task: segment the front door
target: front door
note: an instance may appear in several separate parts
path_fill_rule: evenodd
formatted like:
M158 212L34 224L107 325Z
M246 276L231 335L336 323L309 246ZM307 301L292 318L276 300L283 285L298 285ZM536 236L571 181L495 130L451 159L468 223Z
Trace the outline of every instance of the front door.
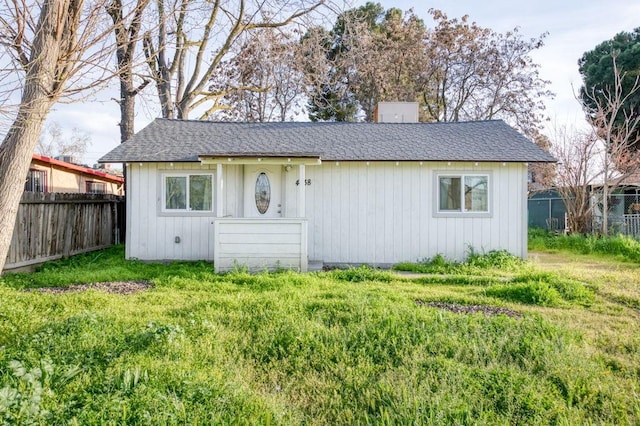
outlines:
M281 217L282 208L281 191L282 168L280 165L272 166L263 166L245 165L244 188L244 213L245 217L257 217L272 218Z

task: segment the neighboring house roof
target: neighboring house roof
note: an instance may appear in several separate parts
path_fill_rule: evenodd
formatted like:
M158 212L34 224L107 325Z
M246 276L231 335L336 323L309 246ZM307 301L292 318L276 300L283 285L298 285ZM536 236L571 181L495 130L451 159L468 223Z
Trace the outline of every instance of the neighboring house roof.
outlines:
M639 170L630 174L622 179L619 183L619 185L624 186L640 186L640 170Z
M501 120L439 123L358 123L336 122L287 122L245 123L157 119L130 139L102 157L99 162L196 162L198 157L217 156L313 157L331 161L407 161L556 162L554 158Z
M124 184L124 178L120 176L98 171L90 168L54 159L50 157L44 156L37 154L33 154L32 159L33 161L43 163L47 165L66 169L72 172L72 173L83 174L98 178L115 183Z

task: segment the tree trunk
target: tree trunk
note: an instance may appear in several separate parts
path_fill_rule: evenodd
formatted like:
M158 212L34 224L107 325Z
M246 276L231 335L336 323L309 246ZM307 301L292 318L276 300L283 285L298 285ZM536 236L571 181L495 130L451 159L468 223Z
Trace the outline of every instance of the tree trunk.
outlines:
M134 9L132 18L128 27L126 23L123 2L119 0L112 0L106 7L107 13L111 16L116 40L116 51L117 67L120 83L120 99L119 104L121 112L120 131L122 143L134 136L135 96L150 82L146 79L137 89L134 87L133 64L135 57L135 50L139 40L139 35L143 13L151 0L138 0Z
M158 84L158 94L161 105L162 113L163 118L174 119L175 117L174 109L171 94L170 82L163 81Z
M133 91L132 76L128 76L131 80L125 79L121 76L120 85L121 97L119 103L121 114L120 125L119 123L121 138L121 144L134 136L135 99L135 95Z
M175 118L182 120L189 120L191 98L187 97L183 97L183 98L178 100L174 105L175 109ZM173 118L172 116L167 118Z
M61 83L56 76L60 59L60 47L70 40L63 40L71 35L65 31L69 20L73 20L69 16L69 9L80 9L82 1L66 0L45 0L42 5L39 20L35 30L35 36L25 80L21 103L18 113L0 148L0 274L4 267L15 224L18 208L32 156L46 117L59 95Z
M602 235L607 237L608 233L608 214L609 206L608 199L609 195L608 186L608 182L605 175L605 181L603 186L602 217Z
M603 199L602 200L602 227L601 231L603 236L608 236L608 213L609 205L608 201L609 193L609 173L610 165L608 156L608 152L605 152L605 157L603 169L604 180L602 192Z

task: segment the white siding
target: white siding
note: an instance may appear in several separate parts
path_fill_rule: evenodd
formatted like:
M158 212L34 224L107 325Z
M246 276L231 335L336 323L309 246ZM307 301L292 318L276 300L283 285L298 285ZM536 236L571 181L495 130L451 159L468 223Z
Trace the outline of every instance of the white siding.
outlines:
M215 166L202 166L190 163L161 164L149 163L130 163L127 169L127 180L128 184L127 199L128 220L127 227L127 257L145 260L172 260L176 259L187 260L213 260L213 211L208 213L177 213L165 214L161 213L162 187L161 178L163 172L179 173L184 172L204 171L215 174ZM234 200L228 200L229 204ZM179 242L175 241L179 236Z
M331 263L355 263L388 264L404 261L414 261L440 253L450 258L462 259L470 247L479 250L505 249L518 256L526 256L526 193L526 165L518 163L450 163L397 163L325 162L319 166L306 166L306 178L312 182L306 189L306 217L308 225L308 259ZM214 211L207 214L162 214L160 206L162 195L161 175L163 171L179 172L197 170L215 174L217 166L202 166L196 163L177 163L173 165L158 163L132 163L127 168L127 256L147 260L184 259L214 259ZM491 217L434 217L434 181L436 171L490 173ZM223 165L223 217L228 218L243 218L244 169L242 165ZM297 218L299 187L295 183L299 176L298 166L283 173L283 219ZM230 243L226 235L221 243ZM239 241L245 243L246 236L239 237Z
M215 253L214 262L216 272L227 271L239 266L256 271L278 267L303 271L307 271L307 224L305 220L283 219L257 219L239 218L235 219L226 218L215 220Z
M505 249L517 256L526 256L526 234L522 231L526 223L526 211L522 211L522 200L527 195L523 192L522 177L527 172L524 164L481 163L477 166L473 163L397 163L372 163L326 162L321 166L307 168L307 175L313 182L307 189L307 216L309 224L309 259L332 263L362 263L385 264L416 260L441 254L449 258L463 259L470 247L479 251L497 249ZM490 173L491 217L434 217L434 181L436 171L453 172Z

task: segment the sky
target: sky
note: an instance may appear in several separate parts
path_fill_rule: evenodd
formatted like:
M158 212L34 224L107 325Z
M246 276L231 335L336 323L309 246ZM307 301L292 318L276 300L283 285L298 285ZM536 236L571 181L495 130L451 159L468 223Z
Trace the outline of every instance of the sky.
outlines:
M621 31L630 31L640 25L640 0L527 0L493 0L480 2L476 0L400 0L396 1L380 0L385 9L395 7L406 11L411 8L431 26L432 21L428 18L427 9L434 8L443 11L451 18L469 15L470 20L498 32L505 32L517 27L524 38L536 38L546 32L545 45L531 54L534 61L540 65L540 77L551 82L549 89L556 94L555 98L546 102L546 111L551 120L548 126L550 132L554 124L580 127L585 125L579 104L574 95L580 88L581 82L577 62L583 53L590 50L603 41L608 40ZM83 162L92 166L99 157L119 145L119 108L113 99L117 94L106 90L81 103L55 106L47 121L56 121L69 132L74 127L90 135L92 143ZM137 102L136 131L140 130L157 116L158 111L151 103ZM149 91L148 98L153 99L153 91ZM356 1L357 6L367 1Z

